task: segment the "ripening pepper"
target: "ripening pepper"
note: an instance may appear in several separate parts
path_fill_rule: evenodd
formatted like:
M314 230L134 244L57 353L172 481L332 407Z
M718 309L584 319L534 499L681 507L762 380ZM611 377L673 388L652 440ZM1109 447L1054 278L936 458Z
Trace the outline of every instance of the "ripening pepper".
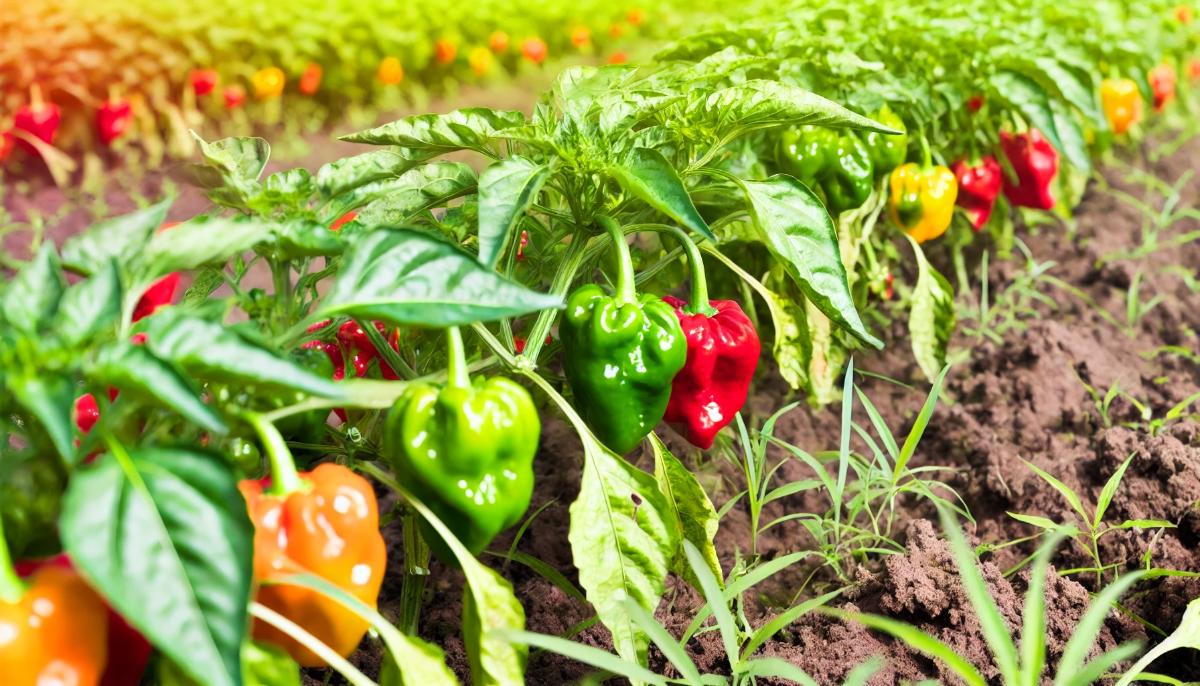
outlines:
M395 85L401 82L404 77L404 69L399 59L393 56L389 56L382 59L378 68L377 77L380 82L385 85Z
M384 451L396 470L397 479L415 492L473 555L482 552L497 534L520 521L530 503L534 481L532 465L540 434L539 414L528 392L514 381L501 377L469 379L461 335L456 327L448 328L449 356L447 385L415 383L407 387L388 413L384 437ZM438 557L450 565L456 558L433 528L422 522L424 537Z
M957 203L965 212L974 230L978 231L989 221L997 198L1001 191L1003 173L997 160L990 154L972 164L963 159L956 162L951 166L958 183Z
M132 317L134 322L152 314L158 309L172 302L181 279L181 274L176 271L163 277L150 286L143 294L136 305Z
M870 152L861 140L853 132L847 131L837 137L837 142L829 151L828 165L819 179L820 185L825 196L827 208L835 218L842 212L860 207L866 202L874 188L874 174Z
M521 51L524 58L533 63L540 65L546 60L548 53L548 46L542 39L535 37L531 37L522 42Z
M26 580L20 578L12 564L7 545L0 524L0 673L6 686L98 686L107 663L108 611L105 602L75 570L48 564L38 569Z
M1015 183L1005 175L1003 179L1005 197L1015 206L1046 210L1054 208L1056 201L1053 194L1053 183L1058 170L1058 154L1049 141L1036 129L1030 129L1024 133L1015 135L1005 131L1001 132L1001 147L1016 175Z
M1175 98L1177 81L1175 69L1172 65L1165 63L1156 66L1148 72L1148 80L1153 94L1155 111L1160 112Z
M972 113L976 113L980 111L984 105L986 100L984 95L980 94L974 94L967 99L966 106L967 110Z
M1200 80L1200 58L1191 58L1188 62L1188 79L1193 82Z
M502 31L497 30L492 32L489 36L488 45L491 51L496 54L502 54L508 50L510 40L508 34Z
M919 243L939 237L946 231L951 222L957 194L957 183L954 173L944 166L934 166L927 164L908 163L899 167L892 172L890 179L889 215L894 222L902 228Z
M255 97L260 100L265 100L279 97L283 92L286 82L286 76L280 67L266 67L256 72L251 79L254 90Z
M195 69L190 72L189 78L194 94L198 97L202 97L208 95L214 91L220 80L218 72L214 69Z
M305 573L315 574L375 609L386 565L386 548L379 530L378 508L373 488L367 481L344 466L325 462L310 472L297 473L286 448L266 441L267 451L273 467L270 479L242 481L239 485L255 528L254 549L254 575L258 585L256 600L298 624L343 657L352 654L369 627L368 622L333 599L309 588L293 585L260 583ZM274 627L256 620L253 631L254 638L282 647L303 667L325 666L321 658Z
M457 44L453 41L446 38L436 40L434 47L434 57L438 64L445 65L452 64L457 56L458 49Z
M831 163L832 151L837 144L837 134L827 128L810 125L804 125L784 130L780 137L776 151L776 167L783 173L791 176L812 188Z
M591 31L587 26L581 25L577 25L570 30L570 40L573 46L580 49L588 47L591 43Z
M908 139L907 133L892 135L871 131L864 136L865 144L869 151L875 177L880 178L902 164L906 159ZM907 131L904 121L885 104L872 118L888 127L902 131Z
M319 64L313 63L309 63L306 67L301 76L298 83L298 89L301 94L311 96L316 94L319 90L323 76L323 69Z
M694 445L702 449L710 449L716 435L733 420L745 403L761 350L760 340L754 325L736 302L729 300L709 300L702 259L699 250L682 231L676 234L685 248L692 274L691 304L670 295L662 299L674 309L687 343L687 357L685 365L674 378L664 420Z
M241 85L233 84L226 87L223 92L225 105L228 110L234 110L239 108L244 105L246 97L246 91Z
M99 137L102 143L107 146L111 145L117 140L125 135L132 120L132 107L130 101L120 98L108 98L96 112L96 124Z
M623 51L615 51L609 55L605 62L611 65L617 65L626 64L628 61L628 54Z
M644 22L646 14L644 10L640 8L632 8L626 12L626 21L633 26L639 26Z
M1136 85L1131 79L1105 79L1101 85L1101 97L1103 109L1111 129L1117 134L1124 134L1135 123L1140 119L1142 106L1141 97Z
M146 639L105 603L107 615L106 665L98 686L136 686L140 684L152 652L152 648ZM29 578L45 567L51 566L70 571L74 569L69 556L63 553L48 558L20 561L15 566L17 573L23 578Z
M601 223L613 239L619 269L615 296L607 296L597 284L580 286L568 297L565 317L559 329L564 351L564 371L575 397L576 407L597 438L615 452L623 454L633 449L662 419L670 396L672 380L686 362L687 344L672 307L653 295L637 296L631 258L623 233L613 220L603 216Z
M18 108L14 115L14 123L13 128L24 131L39 139L47 144L53 144L61 123L61 110L57 105L43 100L39 86L35 84L31 88L31 98L28 104ZM37 150L27 141L21 139L16 142L29 152L37 154Z

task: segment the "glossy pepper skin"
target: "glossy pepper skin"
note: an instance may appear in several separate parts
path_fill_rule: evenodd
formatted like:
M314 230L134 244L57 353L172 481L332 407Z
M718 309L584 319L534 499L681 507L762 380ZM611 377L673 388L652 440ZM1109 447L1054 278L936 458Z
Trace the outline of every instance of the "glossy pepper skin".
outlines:
M776 151L776 165L781 172L795 178L811 188L815 187L817 180L830 165L833 150L837 143L837 135L829 129L810 125L804 125L787 129L781 134Z
M635 448L663 417L670 396L672 380L686 362L687 344L672 307L653 295L636 296L633 269L623 234L611 220L605 219L606 228L615 241L619 268L616 296L607 296L599 286L592 284L581 286L568 297L565 316L559 329L564 351L564 371L575 397L575 405L597 438L618 454L624 454Z
M1155 112L1162 112L1175 97L1177 81L1176 72L1172 65L1164 63L1156 66L1149 71L1148 79L1153 95L1154 100L1153 104Z
M388 413L384 437L384 450L393 465L399 481L414 491L473 554L481 553L497 534L519 522L530 504L534 481L532 466L540 434L540 420L531 396L520 384L502 377L468 379L458 331L452 328L450 382L444 386L418 382L407 387ZM455 558L435 530L423 523L423 535L439 558L452 565Z
M993 156L987 155L973 164L963 160L956 161L952 168L958 184L957 204L963 208L974 230L978 231L989 221L997 198L1001 191L1003 174L1000 165Z
M344 590L374 609L386 567L386 550L379 528L378 508L373 489L366 480L341 465L325 462L312 471L298 474L306 486L281 496L270 492L271 479L242 481L239 485L255 528L254 551L254 577L259 582L281 579L300 573L313 573ZM336 601L308 588L283 584L259 585L256 600L300 625L344 657L352 654L368 629L368 623ZM272 643L285 649L303 667L325 666L318 656L268 624L256 620L253 631L255 639Z
M132 106L128 100L117 98L111 98L103 103L96 113L96 123L98 136L104 145L109 146L126 134L132 119Z
M864 142L870 153L870 157L874 170L875 177L879 178L904 163L907 154L908 134L892 135L871 131L864 136ZM886 105L872 117L877 121L891 128L907 132L904 121Z
M1045 210L1052 209L1056 203L1053 193L1053 183L1058 170L1058 154L1048 140L1036 128L1020 134L1001 131L1001 148L1016 173L1016 182L1004 176L1003 180L1005 197L1016 206Z
M893 171L890 178L889 217L919 243L939 237L946 231L950 224L957 195L957 181L953 172L944 166L923 166L916 163L908 163Z
M75 571L49 564L39 569L14 593L5 591L0 598L0 673L6 686L48 686L53 685L98 686L107 664L108 617L105 602ZM2 564L8 566L7 551Z
M1111 129L1117 134L1125 134L1130 127L1140 119L1142 106L1141 97L1136 85L1131 79L1105 79L1101 85L1101 95L1102 107Z
M870 153L865 144L852 132L845 132L837 137L835 145L829 151L828 165L820 178L820 185L826 199L826 205L832 215L836 218L840 213L861 207L869 197L874 187L874 171Z

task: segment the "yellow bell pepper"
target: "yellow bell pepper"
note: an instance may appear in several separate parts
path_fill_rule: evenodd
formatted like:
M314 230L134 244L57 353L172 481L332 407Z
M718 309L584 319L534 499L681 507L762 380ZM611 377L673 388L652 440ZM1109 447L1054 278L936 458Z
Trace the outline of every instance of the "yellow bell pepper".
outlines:
M279 67L267 67L256 72L251 79L256 99L265 100L278 97L282 94L286 81L286 75Z
M1124 134L1135 123L1140 119L1142 106L1141 97L1136 84L1131 79L1105 79L1101 85L1101 97L1104 113L1113 132L1117 134Z
M404 69L399 59L393 56L389 56L380 61L377 75L380 82L386 85L394 85L400 83L404 77Z
M903 229L919 243L936 238L943 234L950 225L957 196L958 185L954 173L946 166L923 166L916 163L907 163L897 168L891 173L890 186L889 215L894 222Z

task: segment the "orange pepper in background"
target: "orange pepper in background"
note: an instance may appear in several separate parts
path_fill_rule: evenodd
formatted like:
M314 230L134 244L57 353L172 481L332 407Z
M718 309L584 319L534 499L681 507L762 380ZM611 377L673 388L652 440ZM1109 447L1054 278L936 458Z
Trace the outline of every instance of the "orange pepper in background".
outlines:
M1177 79L1175 68L1170 64L1164 63L1156 66L1149 71L1148 79L1154 98L1154 111L1160 112L1175 98Z
M108 610L104 601L76 571L57 566L47 566L37 570L25 583L15 578L6 551L0 552L0 566L7 567L10 577L0 584L8 589L0 594L0 672L6 686L46 686L52 684L68 684L72 686L96 686L102 677L107 661Z
M452 63L455 59L457 55L457 46L452 40L443 38L436 41L434 48L435 59L439 64L446 65Z
M626 15L626 19L628 23L634 26L638 26L642 24L645 19L645 11L639 8L629 9Z
M305 95L314 95L318 92L323 76L323 69L319 64L313 63L309 63L306 67L300 78L298 86L300 92Z
M570 33L570 42L577 48L583 49L591 44L591 30L586 26L578 25L573 27Z
M1181 4L1174 7L1174 14L1177 20L1182 24L1190 24L1193 18L1193 12L1191 7L1187 5Z
M344 466L325 462L312 471L298 474L306 487L283 495L272 493L270 479L242 481L239 485L255 528L254 553L254 576L257 582L280 580L296 574L311 573L331 583L375 609L388 557L379 527L378 505L371 484ZM257 587L256 600L303 627L342 656L349 656L357 647L369 627L368 623L333 599L305 587L281 584L265 584ZM254 638L281 646L300 664L307 667L325 666L324 660L267 623L255 621Z
M1200 58L1191 58L1188 63L1188 76L1190 81L1195 81L1200 80Z
M1105 79L1101 85L1101 97L1104 113L1113 132L1117 134L1123 134L1141 118L1141 96L1135 83L1129 79Z
M378 69L377 76L380 82L386 85L394 85L400 83L404 77L404 69L398 58L393 56L389 56L382 59Z
M541 39L537 37L532 37L527 39L522 43L521 48L522 55L529 61L540 65L546 60L548 52L547 44Z
M628 60L627 54L623 51L616 51L609 55L607 62L608 64L615 65L625 64Z
M508 34L502 31L497 30L490 34L488 42L490 50L498 55L507 51L510 42Z
M286 81L286 75L279 67L268 67L259 70L251 78L256 99L263 100L277 98L282 94Z

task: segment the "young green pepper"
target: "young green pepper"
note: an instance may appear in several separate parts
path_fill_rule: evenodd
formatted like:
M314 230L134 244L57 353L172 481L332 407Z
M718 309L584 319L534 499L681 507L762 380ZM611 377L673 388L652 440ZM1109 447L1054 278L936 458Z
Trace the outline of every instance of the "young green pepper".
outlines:
M637 297L633 267L623 232L613 219L601 217L600 222L612 237L617 258L618 272L616 295L608 296L595 284L581 286L568 297L565 319L559 329L564 351L564 370L575 397L575 405L597 438L620 455L631 451L663 418L672 389L672 382L687 360L687 342L673 308L654 295Z
M865 143L869 151L876 178L881 177L905 162L906 158L908 139L907 133L892 135L871 131L866 134ZM873 117L877 121L896 130L906 131L906 127L902 119L885 104Z
M449 344L448 382L444 387L426 383L412 383L389 411L384 434L384 451L395 468L398 479L421 496L427 506L440 518L472 553L479 554L497 534L520 521L529 505L533 489L532 465L540 433L539 414L528 392L517 383L504 377L470 380L460 331L455 326L448 329ZM447 564L454 564L455 557L434 529L423 522L422 532L432 551Z
M780 136L776 152L776 162L778 170L797 179L809 187L813 187L818 177L824 173L830 164L833 150L837 144L837 135L829 129L811 125L805 125L784 130Z
M828 150L828 164L825 171L820 178L820 184L825 195L827 208L834 217L845 211L855 209L863 205L871 194L874 184L873 166L869 150L854 133L847 131L837 137L835 145Z

